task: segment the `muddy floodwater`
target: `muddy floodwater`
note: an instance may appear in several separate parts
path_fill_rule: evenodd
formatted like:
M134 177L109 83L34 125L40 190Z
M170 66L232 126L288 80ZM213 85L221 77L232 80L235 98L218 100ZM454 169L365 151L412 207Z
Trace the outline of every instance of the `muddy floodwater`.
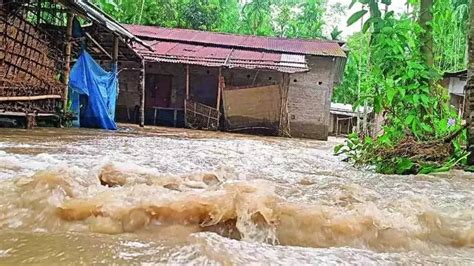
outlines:
M221 133L153 128L144 130L125 126L117 132L72 129L0 130L0 264L34 263L39 264L85 263L128 264L246 264L250 263L301 264L443 264L474 265L474 175L458 171L436 175L396 176L381 175L365 170L356 169L332 155L332 147L342 140L331 139L327 142L307 140L234 135Z

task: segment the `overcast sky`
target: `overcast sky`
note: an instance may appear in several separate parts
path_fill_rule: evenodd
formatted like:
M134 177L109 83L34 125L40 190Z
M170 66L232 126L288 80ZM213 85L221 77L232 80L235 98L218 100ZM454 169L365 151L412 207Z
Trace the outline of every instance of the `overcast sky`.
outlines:
M327 23L325 31L327 33L331 31L333 27L337 25L339 29L343 31L342 35L343 39L347 38L350 35L355 32L360 31L361 27L361 23L356 23L347 28L347 19L355 12L361 9L361 5L357 4L349 10L346 7L346 13L343 15L334 16L331 11L330 7L334 5L339 3L347 7L351 4L351 0L327 0L327 6L326 23ZM403 12L406 8L406 0L392 0L392 4L389 9L398 12Z

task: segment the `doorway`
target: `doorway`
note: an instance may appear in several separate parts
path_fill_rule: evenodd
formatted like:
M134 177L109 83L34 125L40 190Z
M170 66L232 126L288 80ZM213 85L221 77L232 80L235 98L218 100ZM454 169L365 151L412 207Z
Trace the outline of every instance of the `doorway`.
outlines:
M172 75L146 74L145 89L146 89L145 106L147 108L152 108L161 107L166 108L170 107L171 101L172 79Z

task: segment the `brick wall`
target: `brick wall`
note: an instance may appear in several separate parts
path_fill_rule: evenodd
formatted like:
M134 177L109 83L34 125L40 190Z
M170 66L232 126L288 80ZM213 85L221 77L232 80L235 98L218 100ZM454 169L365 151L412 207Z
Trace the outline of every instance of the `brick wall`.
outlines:
M311 70L306 73L299 73L290 75L289 97L288 102L290 126L290 132L293 137L297 137L310 138L322 140L327 140L329 127L330 104L337 64L339 59L332 57L327 57L307 56L308 64Z

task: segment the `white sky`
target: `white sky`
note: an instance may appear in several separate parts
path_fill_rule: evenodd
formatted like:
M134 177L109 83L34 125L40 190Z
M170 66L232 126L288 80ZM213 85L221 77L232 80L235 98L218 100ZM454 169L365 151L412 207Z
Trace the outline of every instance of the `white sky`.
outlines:
M361 5L359 4L354 5L351 10L345 9L347 13L343 16L333 16L330 12L330 7L335 4L338 3L345 5L347 9L351 2L351 0L327 0L327 12L325 20L327 24L325 30L326 33L329 33L336 24L341 31L342 29L342 39L345 39L349 36L355 32L360 31L361 27L361 23L357 22L349 27L347 27L347 19L354 13L361 9ZM393 10L398 13L406 10L406 0L392 0L392 3L388 10Z

